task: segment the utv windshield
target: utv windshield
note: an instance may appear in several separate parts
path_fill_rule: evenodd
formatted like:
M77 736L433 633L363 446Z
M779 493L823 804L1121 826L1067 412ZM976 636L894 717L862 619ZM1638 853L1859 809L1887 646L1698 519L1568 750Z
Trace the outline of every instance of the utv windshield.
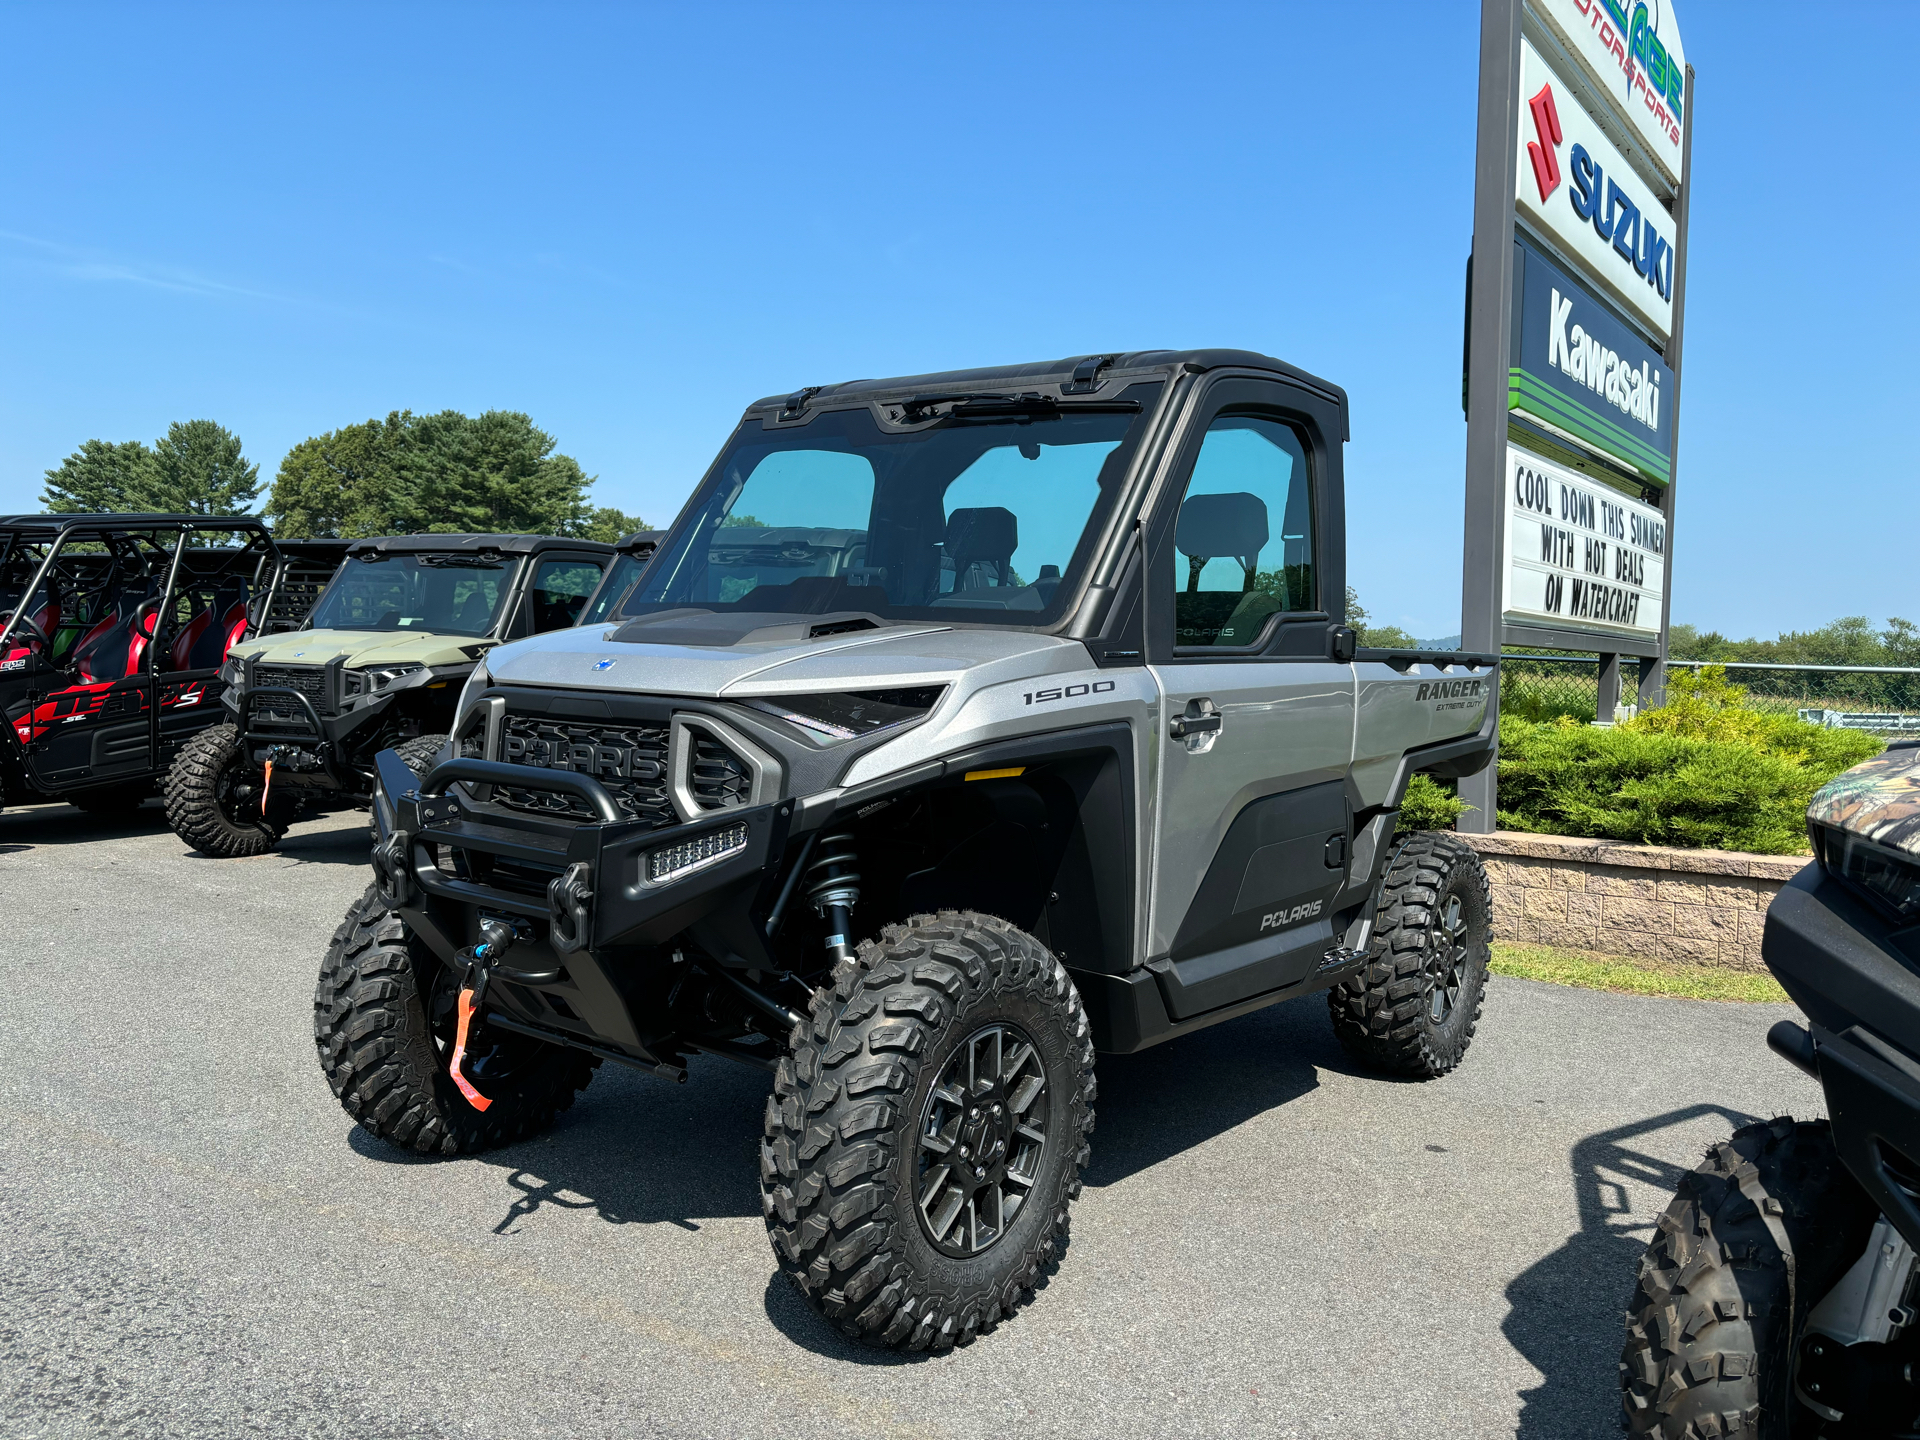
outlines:
M772 428L750 420L739 429L619 614L622 618L677 608L806 613L861 611L888 618L1042 625L1056 620L1091 552L1159 388L1158 382L1129 387L1119 405L1076 409L1072 403L1021 410L988 402L959 406L933 423L905 431L883 427L869 408L824 411L802 426Z
M370 631L406 630L478 636L489 634L510 587L516 560L495 553L427 552L421 554L350 557L314 606L306 628Z

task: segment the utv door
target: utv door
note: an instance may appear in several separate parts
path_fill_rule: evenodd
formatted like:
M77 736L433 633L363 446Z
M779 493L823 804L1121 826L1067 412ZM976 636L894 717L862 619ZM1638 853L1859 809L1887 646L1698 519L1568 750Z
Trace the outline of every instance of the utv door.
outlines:
M1148 521L1148 658L1162 690L1149 954L1171 1014L1179 1020L1294 984L1312 973L1334 941L1329 908L1344 880L1350 824L1345 778L1352 756L1355 684L1351 665L1333 660L1328 598L1342 593L1339 451L1342 415L1333 399L1271 381L1227 376L1209 385Z

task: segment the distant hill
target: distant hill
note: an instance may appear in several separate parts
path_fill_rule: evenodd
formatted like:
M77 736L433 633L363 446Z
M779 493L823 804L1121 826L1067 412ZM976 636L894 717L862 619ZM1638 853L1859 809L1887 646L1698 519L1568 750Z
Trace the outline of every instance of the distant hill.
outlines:
M1443 638L1418 641L1418 648L1425 650L1457 650L1461 648L1461 635L1457 633Z

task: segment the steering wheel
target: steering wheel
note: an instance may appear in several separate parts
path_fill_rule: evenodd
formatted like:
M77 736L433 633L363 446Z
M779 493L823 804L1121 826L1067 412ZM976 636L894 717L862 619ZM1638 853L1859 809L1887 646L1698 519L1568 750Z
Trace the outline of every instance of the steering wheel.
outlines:
M29 639L50 651L53 645L49 637L45 635L30 617L20 613L14 626L15 637L24 632ZM0 614L0 629L4 629L12 613Z

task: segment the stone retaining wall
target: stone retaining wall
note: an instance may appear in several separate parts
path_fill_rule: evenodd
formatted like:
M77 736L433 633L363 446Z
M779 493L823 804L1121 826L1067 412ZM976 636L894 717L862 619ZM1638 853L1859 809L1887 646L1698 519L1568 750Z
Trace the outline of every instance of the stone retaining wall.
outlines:
M1760 944L1765 910L1778 889L1809 862L1809 858L1632 845L1609 841L1501 831L1460 837L1481 854L1491 881L1496 939L1763 972Z

